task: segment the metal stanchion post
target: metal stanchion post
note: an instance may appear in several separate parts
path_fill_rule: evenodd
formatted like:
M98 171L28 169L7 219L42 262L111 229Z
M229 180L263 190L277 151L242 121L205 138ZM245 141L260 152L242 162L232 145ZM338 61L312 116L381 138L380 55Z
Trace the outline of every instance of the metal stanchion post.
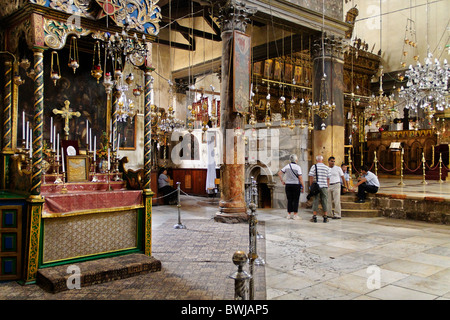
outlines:
M401 156L401 162L400 171L401 169L400 174L401 180L399 184L397 185L403 186L406 184L403 181L403 171L404 155L404 150L402 147Z
M439 181L437 182L442 183L445 182L442 179L442 153L440 153L439 166Z
M257 205L252 202L249 206L249 207L251 211L249 217L249 248L250 252L249 255L249 259L256 265L265 265L265 260L258 256L257 251L257 235L256 237L257 231L256 226L257 222L256 217L256 206Z
M423 179L421 183L424 184L428 184L425 178L426 172L425 174L426 168L426 164L424 154L424 152L422 152L422 157L423 173Z
M243 268L247 261L247 255L242 251L236 251L234 254L232 259L234 264L238 267L238 271L229 276L231 278L235 280L235 295L234 300L248 300L248 295L247 280L253 277L243 270Z
M376 177L378 175L377 172L377 161L378 163L376 151L374 151L374 169Z
M252 201L255 205L255 211L256 213L258 195L258 191L256 179L255 181L253 177L251 177L251 203ZM256 235L257 239L264 239L264 236L259 233L257 229L256 230ZM255 222L257 226L258 221L255 213Z
M180 206L181 208L180 199L180 182L177 182L177 199L178 217L178 223L175 225L174 226L175 229L186 229L186 226L181 223L181 219Z

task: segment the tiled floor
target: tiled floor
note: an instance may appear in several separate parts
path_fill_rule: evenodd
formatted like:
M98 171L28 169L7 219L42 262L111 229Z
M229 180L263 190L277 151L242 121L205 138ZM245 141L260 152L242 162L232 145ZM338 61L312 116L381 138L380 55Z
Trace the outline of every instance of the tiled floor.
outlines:
M320 217L317 223L310 223L311 209L301 209L301 220L287 220L285 209L257 209L258 219L264 222L265 239L258 240L266 265L257 267L259 272L265 274L265 300L288 300L295 299L324 300L339 299L343 300L392 299L419 300L434 299L450 299L450 226L422 222L384 218L345 218L324 223ZM235 269L230 258L208 249L206 245L218 248L234 243L227 250L229 255L240 246L246 251L246 225L229 225L213 222L212 218L217 210L217 200L182 195L181 220L191 232L178 232L176 242L163 242L165 232L173 233L173 226L177 221L177 206L158 206L153 209L154 256L162 261L163 266L171 266L159 275L149 274L54 295L44 292L35 285L23 287L14 282L0 283L0 299L220 299L232 299L233 282L225 277ZM433 196L450 197L449 183L441 184L432 181L424 187L419 181L404 181L409 188L398 188L398 180L381 180L382 186L380 192L403 193L418 196L433 193ZM189 234L199 234L206 242L192 243ZM218 238L213 235L219 232L223 234ZM213 277L221 281L211 282ZM235 240L238 233L241 240ZM264 285L260 281L256 286Z

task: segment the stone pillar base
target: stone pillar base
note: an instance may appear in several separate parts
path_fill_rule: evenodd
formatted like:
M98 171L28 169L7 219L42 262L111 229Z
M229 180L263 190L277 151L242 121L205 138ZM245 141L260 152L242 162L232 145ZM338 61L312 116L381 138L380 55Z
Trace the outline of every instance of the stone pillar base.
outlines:
M248 214L245 212L228 213L222 212L217 212L214 218L215 222L228 223L247 223L249 218Z

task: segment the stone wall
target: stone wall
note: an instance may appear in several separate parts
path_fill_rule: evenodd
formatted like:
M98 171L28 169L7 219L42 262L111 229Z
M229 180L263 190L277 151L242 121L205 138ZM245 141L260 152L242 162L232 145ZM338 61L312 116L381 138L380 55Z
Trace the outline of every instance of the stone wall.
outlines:
M445 200L444 198L436 197L406 197L406 195L397 195L377 194L373 203L375 208L379 210L382 214L382 216L392 218L402 219L423 221L448 225L450 225L450 201Z

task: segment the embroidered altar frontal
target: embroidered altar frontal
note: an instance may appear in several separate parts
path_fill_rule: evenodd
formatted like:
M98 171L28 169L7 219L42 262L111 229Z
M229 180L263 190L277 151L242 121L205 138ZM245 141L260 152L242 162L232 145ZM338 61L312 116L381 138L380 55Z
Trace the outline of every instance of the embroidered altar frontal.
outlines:
M61 218L55 218L43 219L44 223L43 248L43 256L42 261L44 264L58 261L77 258L129 249L137 248L138 222L138 209L132 209L123 211L77 215Z
M41 265L60 262L67 260L91 258L98 255L113 255L125 250L139 250L140 244L138 239L140 232L140 211L143 207L141 191L119 190L107 192L86 192L62 194L54 194L50 193L45 195L46 201L42 215L43 229Z

